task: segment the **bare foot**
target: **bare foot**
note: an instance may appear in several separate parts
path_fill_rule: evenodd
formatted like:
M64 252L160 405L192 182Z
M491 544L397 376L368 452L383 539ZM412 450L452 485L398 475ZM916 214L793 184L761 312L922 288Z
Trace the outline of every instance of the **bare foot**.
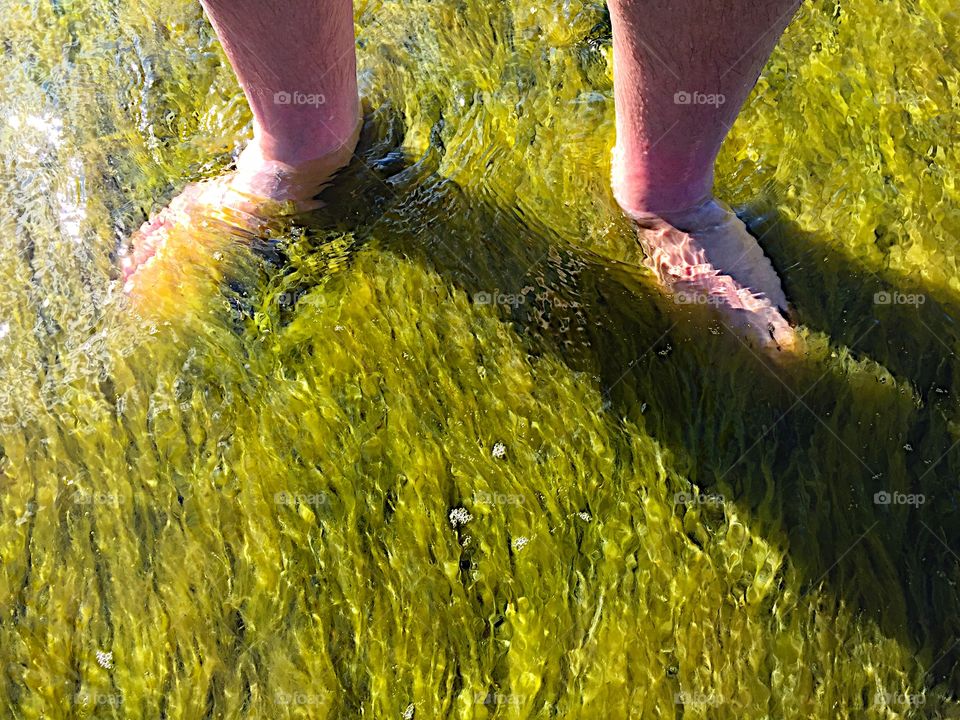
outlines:
M756 240L728 206L711 199L693 209L656 215L630 214L637 227L639 240L647 256L645 262L678 303L710 305L719 312L725 324L746 339L765 349L788 350L795 346L796 334L785 318L787 303L779 277Z
M189 185L162 210L140 228L131 238L131 245L121 262L125 292L139 294L148 289L164 259L179 263L198 253L191 243L205 237L252 238L262 234L277 218L315 209L321 205L314 198L350 160L359 134L359 125L357 132L347 143L322 157L292 164L266 158L256 139L241 153L235 170L216 178Z

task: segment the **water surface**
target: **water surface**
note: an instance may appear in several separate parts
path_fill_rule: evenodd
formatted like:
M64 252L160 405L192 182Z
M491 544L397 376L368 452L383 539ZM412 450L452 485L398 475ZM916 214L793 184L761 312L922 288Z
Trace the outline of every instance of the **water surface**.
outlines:
M121 290L117 260L131 231L190 181L222 173L250 135L250 115L197 4L183 1L5 1L0 65L0 707L13 718L595 718L871 718L955 716L958 685L958 344L958 15L946 2L816 2L805 6L773 57L722 152L717 189L749 222L783 276L809 349L792 364L769 366L696 309L675 306L657 292L607 188L613 121L609 25L603 4L574 2L357 2L358 45L367 120L357 157L319 212L255 238L197 232L181 265L171 266L148 308L132 309Z

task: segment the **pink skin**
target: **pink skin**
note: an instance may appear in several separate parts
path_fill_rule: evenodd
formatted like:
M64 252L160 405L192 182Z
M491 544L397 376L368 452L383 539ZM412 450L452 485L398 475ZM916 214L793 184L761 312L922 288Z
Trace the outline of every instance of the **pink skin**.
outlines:
M294 201L296 209L305 210L317 206L311 200L351 158L358 138L361 120L356 71L352 0L201 0L248 101L254 117L254 138L239 158L237 170L213 180L190 186L134 235L132 253L122 261L127 290L131 290L175 224L186 225L213 210L231 209L231 217L248 226L258 224L276 201Z
M327 156L339 150L354 137L360 120L352 0L201 0L249 102L255 120L255 136L265 159L295 165ZM323 96L323 104L295 103L277 104L277 93Z
M712 199L713 169L719 149L781 34L800 4L793 0L610 0L614 51L614 82L617 136L612 173L613 191L623 210L636 222L639 239L648 256L647 264L666 288L677 293L693 293L715 308L745 336L765 347L789 347L796 337L780 311L787 306L779 278L756 243L730 209Z
M615 55L614 68L617 135L612 178L615 198L637 226L639 240L648 254L647 264L667 289L708 299L744 335L767 347L792 345L793 333L778 308L787 306L778 277L757 244L729 209L712 200L713 167L719 148L775 44L797 7L799 0L610 0ZM311 198L350 160L360 129L352 0L201 0L243 89L254 115L254 139L241 155L236 172L188 188L136 234L133 253L123 263L129 289L176 224L187 224L211 209L230 209L230 219L253 228L267 216L270 201L292 200L306 210Z

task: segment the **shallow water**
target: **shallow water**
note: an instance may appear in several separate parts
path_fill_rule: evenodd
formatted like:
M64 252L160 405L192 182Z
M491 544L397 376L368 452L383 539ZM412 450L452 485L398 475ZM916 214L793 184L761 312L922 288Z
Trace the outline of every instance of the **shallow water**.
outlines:
M249 113L198 7L190 2L59 1L3 4L0 100L0 444L0 706L13 718L677 717L870 718L958 716L958 535L957 272L960 19L946 1L810 3L788 31L722 152L717 191L744 214L780 270L809 346L798 361L770 367L700 314L659 296L606 186L613 133L609 26L602 3L357 2L358 38L367 121L357 158L317 214L242 243L215 232L196 238L188 263L170 269L149 307L133 310L121 291L117 260L128 235L188 181L221 173L249 136Z

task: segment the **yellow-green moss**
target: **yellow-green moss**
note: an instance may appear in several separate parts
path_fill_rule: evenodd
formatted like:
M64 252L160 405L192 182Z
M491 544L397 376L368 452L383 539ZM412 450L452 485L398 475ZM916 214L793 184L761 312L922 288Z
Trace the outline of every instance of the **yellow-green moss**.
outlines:
M369 119L358 157L317 215L263 240L214 249L197 240L201 262L182 267L179 290L134 313L119 288L116 245L187 181L221 172L249 133L249 114L197 5L187 2L36 1L5 4L0 108L0 714L15 718L879 718L956 716L958 614L956 397L958 187L958 17L946 1L812 3L791 26L723 150L717 191L742 207L783 274L809 347L796 362L771 368L701 317L678 314L637 267L638 250L607 189L612 121L609 27L602 4L574 2L357 2L359 57ZM881 491L925 494L920 508L875 504ZM884 289L925 295L921 307L874 303ZM482 294L511 296L513 305L482 304Z

